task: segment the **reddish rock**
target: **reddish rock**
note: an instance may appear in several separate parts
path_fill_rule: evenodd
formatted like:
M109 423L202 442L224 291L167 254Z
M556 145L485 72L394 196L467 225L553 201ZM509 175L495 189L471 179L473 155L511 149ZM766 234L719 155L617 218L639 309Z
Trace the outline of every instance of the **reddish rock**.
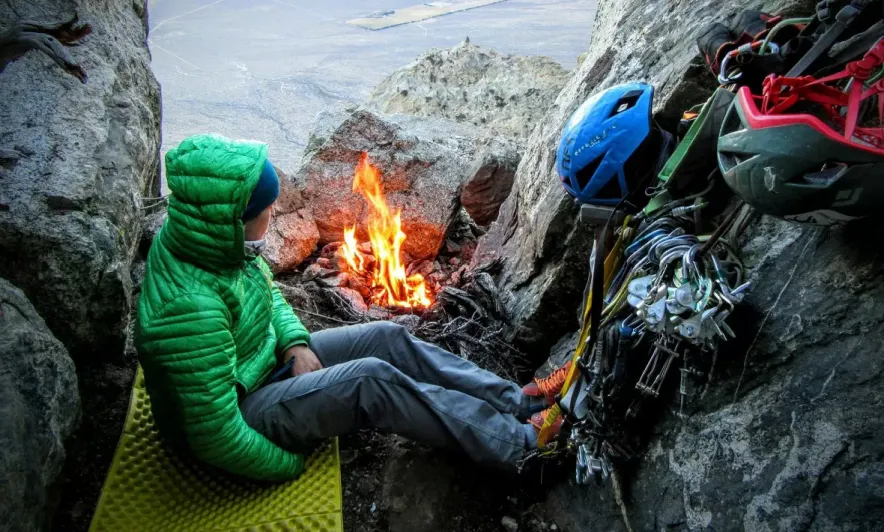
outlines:
M317 262L308 266L303 273L302 278L305 281L307 281L319 278L324 278L332 276L337 273L333 270L321 267Z
M351 275L349 284L350 288L355 290L364 298L370 298L371 294L371 287L369 283L361 276L355 275Z
M341 287L336 287L331 289L349 304L353 311L363 314L367 313L369 310L368 306L362 296L355 290L351 288Z
M305 259L313 253L319 239L319 234L316 226L309 212L303 209L296 212L274 216L266 237L267 247L263 255L275 273L291 272Z
M474 241L469 241L461 244L460 258L465 262L470 262L477 246L477 243Z
M419 261L415 261L409 264L409 267L407 268L406 275L409 276L416 274L419 274L426 278L429 274L433 272L434 268L433 262L425 260L421 260Z
M331 258L335 256L342 245L342 242L333 242L325 245L322 249L320 255L325 258Z
M408 264L412 262L416 259L425 258L423 257L415 257L403 250L400 257L400 262L403 264ZM433 257L434 255L435 257L435 251L434 253ZM438 248L437 251L438 253Z
M441 271L437 271L429 275L429 279L433 282L438 286L440 285L449 279L449 275Z
M464 185L460 197L461 202L464 208L479 226L487 227L497 218L500 207L511 191L520 158L518 141L504 137L492 137L479 147L474 165L471 169L469 178Z
M317 280L321 285L329 287L347 287L349 283L349 275L346 273L335 273L337 274L326 277L317 279Z
M319 264L323 267L337 271L341 271L346 272L350 270L349 265L344 257L339 255L335 255L329 258L321 257L317 260L317 264Z

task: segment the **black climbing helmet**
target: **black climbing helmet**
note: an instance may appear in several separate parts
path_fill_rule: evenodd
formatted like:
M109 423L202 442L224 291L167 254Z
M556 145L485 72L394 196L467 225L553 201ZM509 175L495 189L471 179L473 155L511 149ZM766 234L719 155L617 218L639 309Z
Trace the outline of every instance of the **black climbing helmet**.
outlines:
M864 104L884 97L884 81L878 81L866 90L846 92L826 84L848 80L854 86L863 87L863 72L874 72L884 61L884 42L878 42L863 60L852 63L841 73L826 79L769 77L765 82L763 95L755 98L747 86L740 89L724 119L718 142L718 163L727 185L748 204L765 213L796 221L825 225L841 223L870 214L884 205L884 128L859 126L864 123L857 114Z

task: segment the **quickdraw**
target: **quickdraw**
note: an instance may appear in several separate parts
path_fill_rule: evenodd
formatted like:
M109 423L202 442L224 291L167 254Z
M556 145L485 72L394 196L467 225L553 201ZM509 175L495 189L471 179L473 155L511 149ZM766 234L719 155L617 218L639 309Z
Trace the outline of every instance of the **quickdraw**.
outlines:
M725 321L748 289L748 283L740 284L743 277L742 265L721 236L737 216L727 216L723 229L709 236L696 236L687 232L693 221L689 209L667 205L656 217L640 215L626 219L619 229L616 241L604 260L604 295L600 321L594 331L590 319L592 305L599 304L593 290L588 291L583 311L583 325L570 370L556 403L549 411L540 433L538 445L546 453L565 447L577 455L576 481L584 484L592 478L602 482L611 474L612 461L631 459L633 446L627 425L639 415L645 400L659 398L670 374L678 366L679 415L683 417L690 380L704 379L719 342L736 336ZM640 360L644 355L648 359L638 377L627 378L629 360ZM571 428L558 442L553 441L554 426L563 415ZM626 404L622 392L628 389L637 390L638 397Z
M593 298L593 293L590 288L585 301L582 316L582 325L576 349L572 357L572 364L561 393L561 398L566 395L575 381L579 371L578 364L590 340L591 325L590 314L592 310ZM632 229L628 226L633 218L627 217L624 222L613 248L604 260L604 278L608 280L619 267L622 260L622 252L627 242L631 240ZM538 437L538 446L542 448L550 444L554 425L561 415L562 411L560 403L558 402L551 407L545 420ZM596 248L595 253L604 253Z

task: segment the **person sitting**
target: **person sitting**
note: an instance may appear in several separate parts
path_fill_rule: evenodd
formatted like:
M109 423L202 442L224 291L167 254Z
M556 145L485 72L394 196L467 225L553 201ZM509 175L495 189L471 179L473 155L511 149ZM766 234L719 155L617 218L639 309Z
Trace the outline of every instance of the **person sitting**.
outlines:
M188 138L166 154L166 174L170 190L168 216L150 250L138 305L136 345L155 419L162 436L173 446L212 466L251 479L279 481L295 478L304 470L304 455L325 439L367 428L393 433L433 446L461 450L478 463L514 466L536 445L536 428L526 420L550 404L536 386L521 387L445 350L415 338L402 326L382 321L309 333L273 282L270 268L260 256L279 190L279 180L262 143L230 140L217 135L199 135ZM292 369L287 378L271 383L269 377L290 362ZM543 392L558 392L547 384Z

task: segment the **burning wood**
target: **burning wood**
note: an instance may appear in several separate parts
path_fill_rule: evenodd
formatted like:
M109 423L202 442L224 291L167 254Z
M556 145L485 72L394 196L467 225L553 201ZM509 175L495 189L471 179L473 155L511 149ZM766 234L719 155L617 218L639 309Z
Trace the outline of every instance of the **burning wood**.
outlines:
M417 319L427 337L442 334L430 322L448 322L447 313L439 310L456 304L451 294L462 294L478 284L475 272L471 272L470 264L480 233L464 211L452 222L435 258L413 260L400 248L405 236L398 219L399 211L392 212L385 200L377 169L363 156L355 172L353 189L361 194L371 208L365 229L371 241L359 242L355 226L342 230L342 241L328 243L310 260L302 271L300 279L326 307L348 322L381 319ZM461 310L472 320L472 306L468 305ZM484 306L487 296L478 296ZM494 287L483 286L482 291Z
M364 279L357 282L358 288L354 287L375 304L389 307L426 308L432 304L432 296L420 272L407 275L401 247L407 236L401 229L401 211L391 212L384 196L379 170L368 161L367 154L363 153L354 174L353 191L361 193L370 208L367 226L369 242L360 244L355 237L356 227L349 227L344 231L343 242L336 251L336 256L343 258L349 272Z
M470 266L480 232L464 212L449 227L441 248L433 259L412 260L400 249L405 235L399 223L398 212L391 212L385 201L377 170L363 155L356 172L353 190L361 192L371 209L367 225L370 242L359 242L354 227L345 228L341 241L326 244L302 272L297 286L283 284L283 292L298 313L315 328L379 320L390 320L405 326L414 334L509 378L515 378L522 365L524 355L512 348L504 332L505 314L491 276L499 263Z
M354 287L360 276L335 269L337 262L333 260L342 244L334 243L325 247L320 257L304 271L299 283L295 285L280 283L283 294L312 329L379 320L390 320L405 326L414 334L510 379L516 379L518 372L528 367L524 355L510 344L504 332L506 317L491 275L499 267L499 263L484 264L472 269L463 264L451 273L448 281L444 286L438 285L433 303L429 308L387 307L371 304ZM414 261L408 269L426 268L428 264L432 273L452 272L449 259L441 262ZM330 269L319 264L329 264ZM459 285L453 285L455 277Z

